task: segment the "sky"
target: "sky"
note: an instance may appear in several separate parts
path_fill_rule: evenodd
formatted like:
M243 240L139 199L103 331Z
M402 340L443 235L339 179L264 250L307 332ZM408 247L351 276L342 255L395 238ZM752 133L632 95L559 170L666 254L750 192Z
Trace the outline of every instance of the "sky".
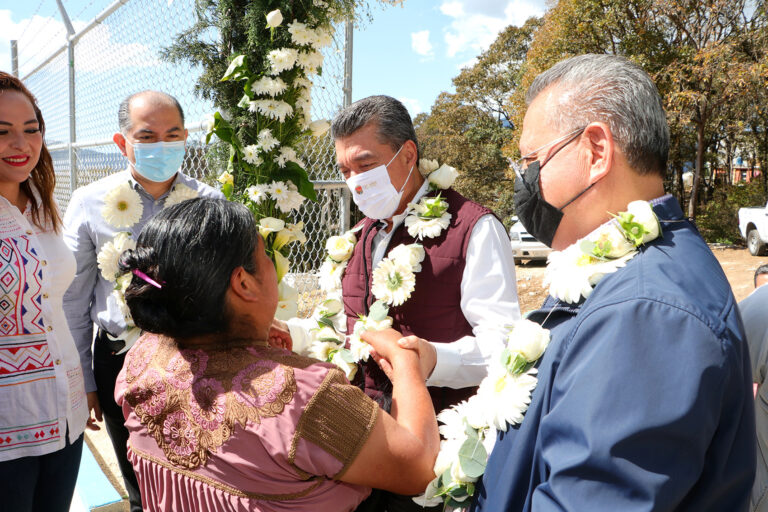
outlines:
M546 0L406 0L401 7L372 7L373 19L355 30L353 46L353 100L373 94L388 94L404 102L412 116L428 111L440 92L453 90L451 80L464 66L471 65L479 54L488 47L503 28L511 24L520 25L530 16L543 15ZM11 71L10 39L19 39L19 62L22 77L65 42L65 31L55 0L0 0L0 69ZM76 31L80 29L110 4L112 0L63 0ZM102 45L123 44L124 50L133 54L146 65L150 65L142 55L142 45L121 43L104 28ZM172 4L175 0L148 0L152 2ZM121 10L129 10L134 2L129 1ZM110 63L100 63L106 67L111 67Z

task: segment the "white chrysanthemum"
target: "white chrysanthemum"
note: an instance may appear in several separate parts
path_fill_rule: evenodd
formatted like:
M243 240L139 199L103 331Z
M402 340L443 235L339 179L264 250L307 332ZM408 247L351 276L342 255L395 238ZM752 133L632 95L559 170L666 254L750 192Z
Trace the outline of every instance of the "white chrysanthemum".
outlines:
M618 259L604 261L595 259L583 253L579 241L562 251L553 251L549 256L543 285L548 288L551 296L568 303L576 303L580 301L582 296L586 298L590 296L594 286L607 274L615 272L619 268L623 267L638 252L634 250Z
M373 271L373 281L372 292L376 298L394 306L398 306L402 304L409 298L415 287L415 276L411 269L410 265L405 265L399 262L394 261L388 258L384 258Z
M319 270L319 284L322 290L328 293L333 293L341 290L341 279L347 265L346 261L340 263L333 261L330 259L326 259L321 266Z
M210 133L213 129L215 125L215 117L211 114L207 114L204 118L201 124L201 127L206 134Z
M251 90L258 95L265 95L273 97L283 93L287 89L287 85L280 77L273 78L267 77L263 77L251 84Z
M165 199L164 206L167 207L180 203L187 200L197 198L199 195L197 191L183 184L176 184L173 189Z
M291 38L294 43L298 45L308 45L313 43L315 39L314 31L310 29L303 23L302 23L295 20L287 26L288 31L291 35Z
M333 42L333 33L327 30L317 29L315 32L315 37L313 41L312 40L312 45L318 50L331 45Z
M299 159L294 149L287 146L283 146L279 151L275 161L280 167L284 167L289 162L293 162L297 164L302 167L304 167L304 163Z
M424 247L416 243L413 244L400 244L388 253L388 257L393 260L401 262L410 266L414 272L421 272L421 263L425 257Z
M139 194L131 187L130 183L126 182L119 185L107 193L104 198L104 202L101 212L102 216L108 224L118 229L125 228L129 228L135 224L141 219L143 212L143 206Z
M288 188L286 183L282 181L276 181L271 183L267 186L267 190L272 198L279 201L279 198L284 197L288 192Z
M270 129L262 129L257 136L258 140L258 144L257 145L262 152L267 152L278 146L279 146L279 141L273 135Z
M444 164L429 174L428 179L429 183L440 189L447 189L451 187L458 175L458 171L454 168L445 164Z
M357 364L346 361L343 356L341 352L350 352L346 349L341 349L333 354L330 362L334 364L338 367L343 371L349 380L353 379L357 371Z
M277 100L256 100L250 102L249 110L253 112L257 112L262 114L267 117L283 122L289 117L293 115L293 107L289 104L283 101Z
M324 58L321 52L315 51L311 51L307 52L303 51L298 53L296 63L309 74L315 74L317 71L322 66Z
M309 128L313 136L320 137L327 133L330 128L330 123L326 120L317 120L309 123Z
M298 191L297 187L292 182L288 182L282 187L275 187L270 192L271 196L275 199L277 207L284 213L288 213L294 209L298 209L303 204L304 198Z
M436 238L450 225L451 213L445 212L440 218L432 219L424 219L420 218L416 215L408 215L404 223L410 236L419 240L426 238Z
M289 48L282 48L280 49L273 50L268 53L267 58L270 64L270 74L275 75L287 70L293 68L296 63L298 55L297 50Z
M258 154L260 149L258 145L249 145L243 149L245 161L252 165L258 166L262 164L263 162L262 158Z
M304 77L296 77L293 82L293 86L297 89L303 89L302 94L309 94L314 84L310 80Z
M135 242L131 237L129 233L121 232L116 235L112 240L103 245L97 256L97 264L103 278L108 281L115 282L117 278L120 274L118 264L119 258L125 250L137 248Z
M249 187L245 190L246 196L249 200L256 204L260 203L267 198L267 186L258 184Z
M423 176L427 176L434 171L439 167L438 160L432 160L423 158L419 160L419 171Z
M530 405L531 394L537 383L536 370L532 369L525 374L514 376L509 374L504 367L499 364L492 364L489 368L489 374L481 383L477 394L485 407L488 424L498 430L507 431L509 425L515 425L522 422L524 414Z

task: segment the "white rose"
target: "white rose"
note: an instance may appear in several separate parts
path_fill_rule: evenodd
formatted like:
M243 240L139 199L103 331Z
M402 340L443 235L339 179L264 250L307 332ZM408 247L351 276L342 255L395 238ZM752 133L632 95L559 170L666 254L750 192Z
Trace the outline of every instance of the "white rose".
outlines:
M642 243L645 243L658 237L660 233L660 225L658 219L654 213L651 205L646 201L637 200L630 203L627 207L627 212L634 215L634 221L642 225L648 233L646 233L643 237Z
M270 12L266 15L267 27L271 28L275 28L281 25L283 21L283 17L281 11L277 9Z
M454 461L458 462L458 452L465 439L452 439L448 440L442 440L440 444L440 449L434 464L433 470L436 475L440 476L447 470L453 466Z
M331 236L326 243L326 249L330 258L337 262L344 262L350 258L354 249L354 243L350 242L350 240L344 236Z
M329 327L324 327L316 332L314 336L317 340L324 342L333 342L338 344L343 341L343 337L338 334L333 328Z
M317 120L310 123L309 128L313 136L319 137L325 134L330 128L330 124L325 120Z
M529 363L539 359L546 349L550 340L550 335L549 331L538 324L529 320L519 320L514 326L508 337L508 347L511 351L516 352L523 356Z
M394 260L411 266L414 272L418 272L422 269L420 263L424 260L425 256L424 248L419 244L400 244L389 252L388 257Z
M320 305L319 310L319 314L326 317L334 316L343 310L343 305L340 300L331 298L326 300Z
M454 168L445 164L444 164L436 170L429 174L428 179L429 183L434 185L440 189L447 189L451 187L458 175L458 171Z
M356 244L357 242L357 238L354 232L352 231L347 231L341 236L348 240L351 244Z
M477 481L478 477L471 477L467 476L462 467L458 458L458 456L453 462L451 467L450 474L452 481L458 483L471 483Z
M432 160L423 158L419 160L419 169L420 173L424 176L428 175L434 171L439 167L437 160Z

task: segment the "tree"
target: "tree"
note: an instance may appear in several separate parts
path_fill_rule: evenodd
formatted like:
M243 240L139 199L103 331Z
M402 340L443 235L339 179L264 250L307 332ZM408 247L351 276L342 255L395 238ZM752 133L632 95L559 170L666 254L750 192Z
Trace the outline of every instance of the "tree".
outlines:
M464 69L452 80L457 93L442 93L435 102L430 113L417 116L415 122L423 156L439 160L457 168L461 172L455 186L462 194L496 211L502 219L509 217L513 210L508 161L502 151L512 136L514 112L508 108L507 96L518 87L521 74L521 67L533 36L541 22L540 18L531 18L521 27L510 26L501 32L487 50L480 55L474 65Z

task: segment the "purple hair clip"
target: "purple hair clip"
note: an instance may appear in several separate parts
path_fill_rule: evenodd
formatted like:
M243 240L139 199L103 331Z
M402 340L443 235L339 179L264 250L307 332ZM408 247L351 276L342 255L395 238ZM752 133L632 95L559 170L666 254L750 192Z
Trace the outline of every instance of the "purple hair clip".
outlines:
M163 288L160 284L151 278L143 272L137 269L132 269L132 273L149 284L159 289Z

